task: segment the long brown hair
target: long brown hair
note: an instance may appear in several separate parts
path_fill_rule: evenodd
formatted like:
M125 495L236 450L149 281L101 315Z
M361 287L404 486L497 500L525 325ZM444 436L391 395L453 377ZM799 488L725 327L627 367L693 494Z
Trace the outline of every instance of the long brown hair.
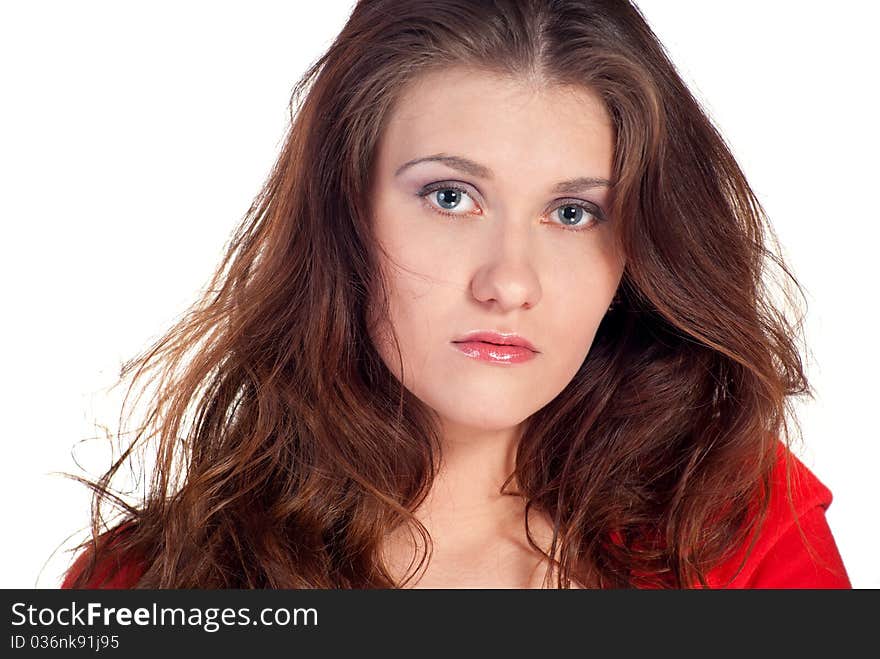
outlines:
M205 293L162 338L123 367L121 377L154 388L142 423L118 460L96 481L73 476L94 490L90 544L100 554L140 558L144 566L137 588L363 588L399 586L378 555L382 538L407 519L427 533L412 515L430 489L441 446L433 414L392 375L368 338L367 309L387 312L387 290L380 277L370 219L370 185L376 142L402 88L423 73L454 65L551 84L586 85L603 98L616 130L610 217L617 223L627 260L615 307L603 319L587 357L567 388L524 422L513 476L527 507L545 512L555 530L549 559L558 567L556 585L693 587L706 584L706 573L730 555L764 519L778 439L789 444L789 397L810 393L796 341L802 323L790 321L766 282L782 283L785 307L795 306L791 290L801 288L785 265L764 212L724 140L684 84L637 7L623 0L360 0L330 48L306 72L292 91L290 129L272 172L232 239ZM129 504L110 484L123 464L155 440L155 464L148 493L138 505ZM121 520L109 533L99 528L101 503L108 500L121 509ZM72 584L79 587L92 577L88 568Z

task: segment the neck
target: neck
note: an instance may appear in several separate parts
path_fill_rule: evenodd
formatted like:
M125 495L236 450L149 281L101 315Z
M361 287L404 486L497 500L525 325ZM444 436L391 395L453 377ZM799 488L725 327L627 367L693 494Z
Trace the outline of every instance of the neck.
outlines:
M477 430L444 424L441 462L429 495L416 512L416 516L422 521L426 520L443 533L473 534L483 530L490 530L507 521L514 510L523 511L521 497L501 494L502 486L514 471L516 450L520 436L519 427L496 430ZM508 492L516 492L516 484L513 479L504 489Z
M519 426L503 431L468 430L448 427L444 428L441 461L429 493L414 514L430 535L432 546L428 583L440 576L440 583L454 582L458 573L480 573L499 560L517 574L534 569L536 555L525 536L525 500L517 494L501 494L502 486L514 470L516 449L521 435ZM420 553L425 549L421 536L413 529L400 527L386 539L383 549L387 565L398 578L408 571L414 550ZM530 515L530 530L535 541L549 549L549 523L534 509ZM504 487L505 492L518 492L515 478Z

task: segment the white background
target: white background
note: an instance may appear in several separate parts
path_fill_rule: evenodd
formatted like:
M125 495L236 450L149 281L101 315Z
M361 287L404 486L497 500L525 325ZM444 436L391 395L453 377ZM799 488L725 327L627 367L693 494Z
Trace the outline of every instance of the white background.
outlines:
M58 549L87 524L89 493L84 486L50 472L81 473L71 455L77 441L100 434L96 423L116 427L120 394L105 391L115 382L121 362L147 346L185 309L208 279L228 239L270 170L288 121L287 105L295 80L333 39L349 13L351 2L80 2L4 2L0 7L0 217L2 224L0 279L6 312L0 330L2 352L3 458L0 468L3 546L0 588L57 587L69 556ZM812 349L808 372L817 391L817 402L798 406L806 449L798 453L835 495L827 516L855 587L880 587L877 465L880 452L875 415L878 210L877 39L878 12L873 3L854 0L829 6L819 2L722 2L642 0L639 5L684 77L729 142L780 236L788 262L808 293L807 337ZM78 444L75 455L94 476L111 455L97 441Z

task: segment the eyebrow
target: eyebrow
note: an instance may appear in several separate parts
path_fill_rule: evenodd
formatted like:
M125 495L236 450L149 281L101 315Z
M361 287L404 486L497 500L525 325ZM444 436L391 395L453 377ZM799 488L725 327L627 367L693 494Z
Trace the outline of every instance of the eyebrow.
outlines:
M395 173L395 177L399 176L405 170L417 164L424 162L440 162L452 168L473 176L489 180L493 179L493 172L486 166L464 157L460 156L441 154L432 155L418 158L409 161L400 166ZM612 187L611 181L600 177L583 176L562 181L553 186L552 193L577 193L598 187Z

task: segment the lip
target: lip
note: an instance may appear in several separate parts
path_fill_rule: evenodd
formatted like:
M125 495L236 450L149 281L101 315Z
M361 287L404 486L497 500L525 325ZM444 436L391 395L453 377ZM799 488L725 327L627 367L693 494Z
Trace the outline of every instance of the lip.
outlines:
M534 346L526 339L512 332L508 333L491 330L475 330L468 333L453 340L453 343L478 342L493 344L497 346L517 346L525 348L534 353L538 353Z
M535 357L538 352L529 341L513 333L503 333L481 330L479 331L471 332L452 342L453 347L469 357L477 360L506 365L525 362Z

